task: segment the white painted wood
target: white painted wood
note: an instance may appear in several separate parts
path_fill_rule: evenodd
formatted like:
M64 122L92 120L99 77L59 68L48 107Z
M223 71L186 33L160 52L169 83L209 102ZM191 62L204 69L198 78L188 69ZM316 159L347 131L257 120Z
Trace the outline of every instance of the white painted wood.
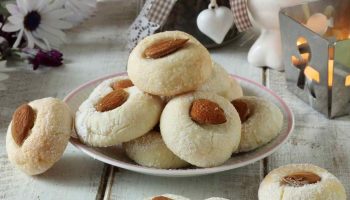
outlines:
M75 148L69 145L60 161L51 169L42 175L31 177L25 175L11 165L8 161L5 146L5 139L7 127L11 119L12 114L17 106L24 102L48 96L62 98L73 89L85 82L100 76L121 71L125 71L128 53L124 47L126 30L136 13L135 8L136 1L110 0L99 2L97 15L78 27L68 32L68 44L62 48L66 64L58 68L44 68L34 71L25 66L19 67L19 64L9 64L11 68L7 68L2 65L0 69L0 158L0 199L59 199L95 199L97 195L104 164L89 157Z
M257 199L257 191L259 184L259 164L258 162L251 165L226 172L211 175L185 178L176 178L158 177L139 174L124 170L115 173L110 199L118 199L125 200L130 199L141 200L144 198L169 193L181 195L196 200L202 200L213 196L222 197L234 200L235 199Z
M288 104L292 109L295 115L295 129L291 137L287 143L282 146L280 150L273 154L268 159L268 171L285 164L294 163L309 163L317 165L326 169L339 178L344 185L346 189L348 197L350 196L350 143L350 136L349 131L350 129L349 116L330 120L317 112L286 89L286 84L283 73L272 71L268 71L268 79L267 83L269 87L277 92Z

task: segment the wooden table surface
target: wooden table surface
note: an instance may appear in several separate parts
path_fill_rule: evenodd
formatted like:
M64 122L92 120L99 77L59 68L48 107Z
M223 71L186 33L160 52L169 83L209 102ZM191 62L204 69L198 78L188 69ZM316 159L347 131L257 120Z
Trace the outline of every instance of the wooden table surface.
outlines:
M294 112L296 122L294 131L290 139L276 152L265 159L241 168L211 175L187 178L167 178L144 175L113 167L91 158L69 144L61 160L52 168L42 175L29 177L16 169L8 162L5 145L5 139L7 127L11 119L12 114L17 106L24 102L49 96L62 98L79 85L85 82L107 74L125 71L128 56L128 52L125 47L127 29L137 14L137 0L106 0L98 3L98 10L96 15L78 27L68 32L69 43L62 48L65 58L65 65L58 68L44 68L34 71L25 66L7 66L2 62L0 66L0 199L85 199L102 199L135 200L142 199L149 196L167 193L179 194L197 200L215 196L223 197L234 200L244 200L257 199L257 193L260 181L270 171L279 166L291 163L310 163L318 165L327 169L342 181L350 197L350 117L345 117L332 120L327 119L312 109L288 91L287 92L283 73L249 66L246 59L248 49L252 44L255 35L250 33L246 34L240 39L234 43L219 49L211 50L212 57L230 72L256 81L276 91L288 104Z

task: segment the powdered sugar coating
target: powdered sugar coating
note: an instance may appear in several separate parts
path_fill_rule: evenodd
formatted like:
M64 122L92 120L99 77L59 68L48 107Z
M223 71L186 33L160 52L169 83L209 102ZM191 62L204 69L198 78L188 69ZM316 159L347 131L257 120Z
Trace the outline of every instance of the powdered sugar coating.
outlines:
M28 136L24 141L22 145L18 146L12 137L11 122L8 129L6 139L6 146L8 157L12 164L13 164L27 174L32 175L41 174L53 166L61 157L68 143L72 130L73 122L73 118L69 107L63 102L61 100L49 97L47 98L36 100L29 103L35 112L36 116L33 128L28 132Z
M216 94L200 92L196 92L176 97L169 101L161 114L160 127L162 136L168 148L176 155L195 166L202 167L211 167L220 165L230 158L231 155L238 147L241 135L241 123L237 112L228 100ZM217 125L201 125L193 122L189 114L190 109L192 102L196 99L207 99L216 103L224 110L227 121L225 123Z
M289 164L275 169L268 174L261 183L259 189L258 195L260 200L346 200L346 193L344 187L337 178L326 170L317 166L310 164ZM291 174L300 172L311 172L321 177L321 181L314 184L309 184L299 187L295 187L287 185L282 185L281 182L282 178Z
M209 79L200 87L199 87L197 91L210 92L215 93L226 98L230 101L239 98L243 96L243 92L241 87L237 81L227 73L227 72L223 67L216 63L214 63L212 73Z
M279 134L283 124L283 114L277 106L270 102L262 98L250 96L245 96L239 99L247 104L250 110L250 115L248 119L242 124L242 132L241 141L237 152L245 152L253 150L268 143Z
M160 133L156 131L150 131L150 132L134 140L124 143L123 142L123 146L127 155L133 160L137 163L143 166L156 168L163 169L171 169L180 168L188 166L190 164L182 160L170 151L166 146L164 142Z
M104 112L100 112L96 111L95 106L101 98L102 98L112 91L113 91L112 84L116 81L129 78L126 76L122 76L109 79L104 81L94 89L86 101L83 102L76 114L75 125L76 131L80 139L85 143L92 146L103 147L119 144L134 139L143 135L149 131L158 123L163 105L159 97L154 96L144 93L134 86L124 89L129 95L127 100L120 106L114 109Z
M208 51L199 41L189 34L179 31L166 31L149 36L140 41L130 54L128 62L128 75L135 85L143 91L160 96L172 96L195 90L201 85L210 77L212 69L212 61ZM189 40L184 47L171 54L161 58L153 59L146 58L144 54L145 49L158 42L168 39L181 39L189 39Z

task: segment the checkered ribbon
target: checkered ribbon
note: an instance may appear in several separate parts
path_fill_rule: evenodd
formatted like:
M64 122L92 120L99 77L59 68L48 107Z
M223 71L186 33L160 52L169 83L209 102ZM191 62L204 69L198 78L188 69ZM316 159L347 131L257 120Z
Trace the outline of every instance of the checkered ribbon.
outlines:
M165 22L173 7L176 2L176 0L153 0L150 6L149 10L147 14L147 17L150 21L160 25L163 25Z
M230 0L230 5L234 15L234 22L239 32L242 32L247 30L251 28L252 26L252 24L249 18L247 6L247 0Z

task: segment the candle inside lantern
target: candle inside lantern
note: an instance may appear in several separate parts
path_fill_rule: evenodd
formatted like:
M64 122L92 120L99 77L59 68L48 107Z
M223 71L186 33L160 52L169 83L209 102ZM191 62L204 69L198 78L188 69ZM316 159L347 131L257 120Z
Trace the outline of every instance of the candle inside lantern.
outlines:
M296 43L298 51L299 51L300 59L298 57L294 56L291 57L292 62L294 65L294 66L298 67L308 80L314 81L318 83L320 82L320 76L319 72L309 65L309 63L311 59L311 51L309 45L307 41L304 37L299 37ZM301 81L305 81L303 80L298 80Z
M349 74L346 78L345 83L346 88L347 87L350 86L350 76Z
M334 47L329 47L328 52L329 56L328 65L328 86L330 86L330 88L333 84L334 68Z
M304 71L305 76L310 80L314 81L318 83L320 82L320 77L319 72L315 70L315 69L310 66L307 66Z

